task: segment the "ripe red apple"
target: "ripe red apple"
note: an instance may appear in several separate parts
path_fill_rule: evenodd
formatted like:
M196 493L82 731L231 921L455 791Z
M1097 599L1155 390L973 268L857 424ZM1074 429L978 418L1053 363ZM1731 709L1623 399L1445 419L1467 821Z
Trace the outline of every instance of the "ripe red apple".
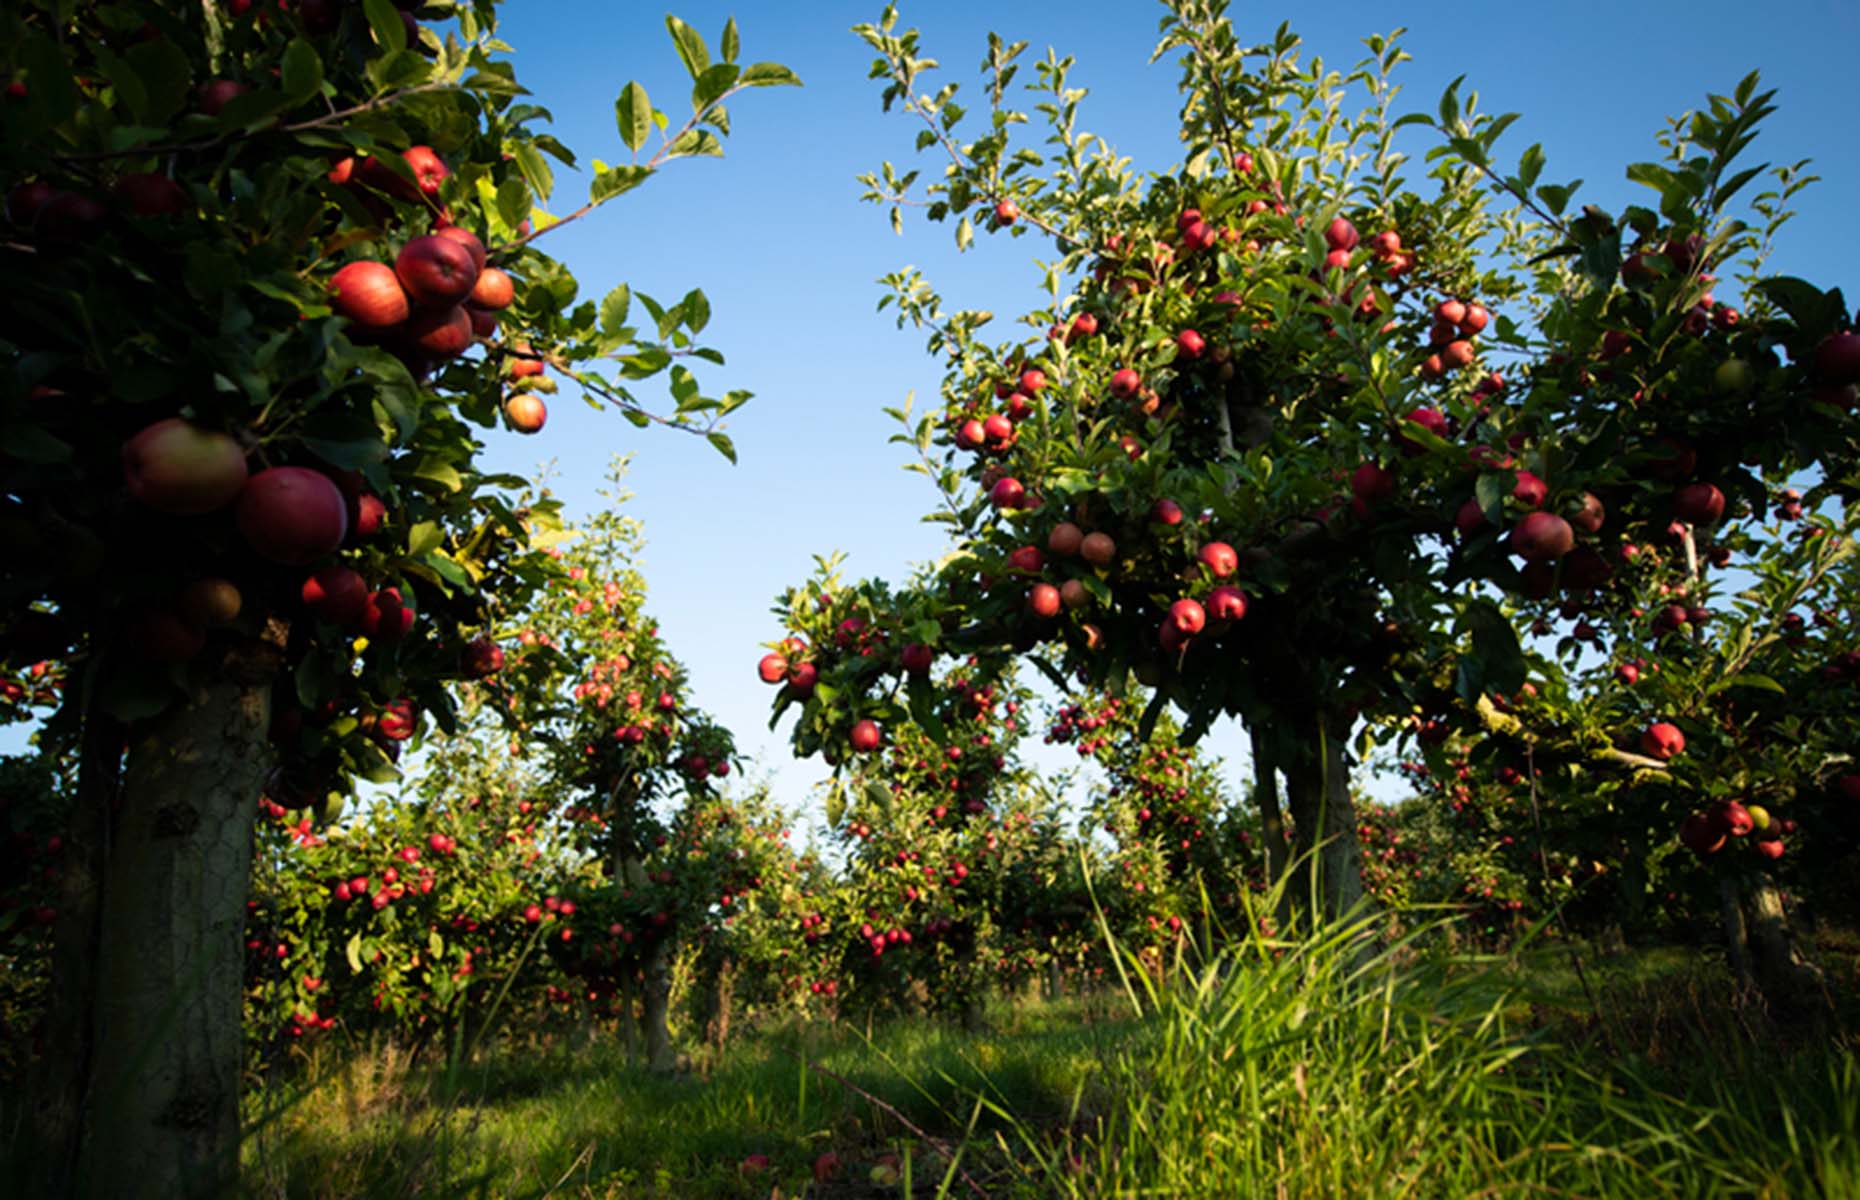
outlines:
M911 643L906 645L901 653L901 664L906 671L914 675L926 675L930 671L934 657L934 651L930 646L920 643Z
M1702 811L1695 811L1687 816L1682 823L1679 834L1680 843L1701 857L1716 853L1725 845L1725 835L1708 814Z
M546 406L540 397L531 392L519 392L511 395L504 404L504 412L507 422L515 431L526 434L538 433L544 426L547 416Z
M1191 636L1200 632L1205 628L1207 617L1206 611L1200 602L1191 598L1181 598L1171 604L1168 617L1169 625L1185 636Z
M1667 762L1685 750L1685 737L1678 727L1668 722L1655 722L1647 727L1640 736L1640 748L1646 756Z
M229 102L247 90L244 85L232 80L218 79L207 82L200 88L198 110L208 116L218 116Z
M1635 663L1623 663L1618 666L1614 672L1617 679L1623 683L1630 686L1638 682L1640 675L1640 668Z
M1754 843L1754 847L1759 856L1770 861L1779 860L1785 853L1785 843L1778 837L1758 840Z
M854 723L849 732L849 742L855 752L868 753L877 749L883 739L879 726L872 719L862 719Z
M758 664L758 676L763 683L772 685L782 683L787 677L790 664L784 656L778 653L771 653L762 657Z
M1181 506L1172 499L1157 499L1151 510L1151 520L1156 523L1168 526L1175 526L1181 523L1184 515Z
M1023 371L1018 380L1018 390L1030 396L1037 394L1047 386L1047 380L1043 371L1036 368Z
M514 282L508 273L498 267L487 267L481 271L470 294L471 303L481 309L494 312L503 310L514 302Z
M445 225L435 231L435 236L454 241L464 247L471 256L474 269L480 277L487 267L487 252L482 240L470 231L455 225Z
M1581 497L1581 508L1569 517L1571 524L1576 528L1591 534L1598 532L1603 525L1606 517L1606 510L1602 501L1591 493L1585 491Z
M6 194L6 213L9 220L15 225L25 229L30 229L47 203L57 194L57 189L42 180L34 180L16 186Z
M788 676L788 685L798 696L805 697L812 695L818 679L818 669L815 663L803 661L791 664Z
M445 308L459 303L472 293L479 275L471 250L459 242L442 234L417 237L408 241L397 256L394 271L408 295L415 303L432 308Z
M817 1157L813 1166L813 1174L817 1183L824 1183L837 1177L840 1172L840 1161L837 1155L830 1151L821 1154Z
M1051 584L1042 582L1034 584L1027 592L1025 603L1027 610L1036 618L1049 619L1058 615L1062 605L1062 599L1059 589Z
M400 330L399 340L405 346L433 359L446 359L458 356L471 346L473 337L470 319L461 305L443 309L428 309L415 311Z
M1062 604L1068 609L1076 611L1087 606L1091 599L1090 592L1079 579L1068 579L1060 586L1059 591ZM1087 626L1086 630L1089 643L1093 627Z
M461 665L464 673L468 678L483 679L499 673L503 668L505 661L505 651L493 639L486 635L481 634L468 643L463 653Z
M382 262L362 260L345 264L329 281L332 310L356 325L369 329L384 330L405 322L411 312L409 299L395 271Z
M998 202L994 209L995 218L1000 225L1011 225L1019 216L1020 212L1016 204L1011 200L1004 199Z
M147 426L124 443L121 453L125 482L132 496L150 509L176 515L196 515L216 511L233 502L247 483L248 475L244 451L231 435L205 430L180 418L169 418Z
M982 424L985 442L990 445L998 448L1005 447L1012 439L1014 435L1013 423L1003 414L995 413L985 418Z
M1448 429L1447 417L1438 410L1427 407L1419 407L1410 411L1405 417L1405 421L1417 425L1439 437L1446 438ZM1405 434L1399 434L1398 440L1406 454L1420 453L1424 448L1421 444L1413 440Z
M397 641L411 631L415 620L414 606L409 598L404 598L399 589L391 587L369 593L363 608L359 623L361 632L370 639L383 642Z
M1048 533L1047 550L1058 557L1070 557L1080 552L1082 542L1085 536L1080 527L1071 522L1061 522Z
M148 218L183 215L190 206L189 198L179 184L167 176L156 173L129 173L118 178L113 189L115 196L137 215Z
M90 236L94 228L109 215L104 206L87 195L66 191L58 191L40 209L34 227L36 233L46 240L64 242L78 242Z
M1137 371L1126 366L1113 373L1110 383L1110 390L1113 396L1120 399L1129 399L1135 397L1141 389L1141 377Z
M1352 477L1352 491L1354 496L1366 505L1376 503L1393 495L1395 487L1394 473L1374 462L1366 462L1358 466Z
M430 146L416 145L408 148L401 157L412 170L419 191L429 196L436 195L450 172L446 164Z
M1208 595L1206 602L1206 611L1209 619L1215 621L1236 621L1244 618L1247 608L1247 600L1245 594L1238 588L1228 585L1222 585L1213 589Z
M1335 251L1339 250L1346 251L1353 250L1358 244L1359 238L1358 229L1347 219L1339 215L1331 221L1324 231L1324 238L1329 249Z
M1567 555L1574 545L1574 533L1567 521L1551 513L1536 511L1528 514L1511 530L1507 543L1511 553L1529 562L1549 562Z
M1116 543L1110 536L1099 531L1095 531L1084 536L1080 542L1079 553L1088 562L1096 566L1104 566L1112 562L1116 554Z
M1445 345L1440 352L1440 360L1445 370L1456 370L1471 364L1474 358L1474 351L1470 342L1463 340L1454 340Z
M990 490L990 501L996 509L1004 510L1021 507L1025 499L1025 491L1021 483L1012 477L1006 477L997 481Z
M1477 498L1468 498L1456 512L1455 525L1462 536L1469 537L1486 527L1488 523L1483 510Z
M1192 329L1179 331L1175 339L1180 357L1192 360L1200 358L1206 347L1205 340L1200 333Z
M350 542L358 541L372 536L379 531L386 515L386 507L383 501L372 493L360 492L349 499Z
M1541 507L1548 495L1547 485L1531 471L1519 470L1516 474L1516 483L1511 495L1528 508L1535 509Z
M1008 560L1010 568L1016 571L1034 574L1038 574L1044 567L1044 558L1040 550L1034 546L1022 546L1009 553Z
M347 504L338 486L322 472L298 467L275 467L251 477L240 492L235 505L235 523L251 548L263 558L286 565L306 565L340 547L348 531Z
M1824 383L1838 387L1850 383L1860 383L1860 332L1846 331L1829 335L1819 345L1815 353L1814 364L1816 373Z
M1233 547L1226 542L1209 542L1202 546L1197 555L1198 561L1205 565L1216 578L1225 578L1234 573L1238 566L1238 556Z
M195 627L203 629L228 625L237 618L243 606L243 596L237 585L223 578L209 577L192 581L181 592L177 602L177 611L182 618Z
M360 574L346 565L332 564L319 569L306 578L301 588L301 600L319 619L340 627L358 626L370 595L366 583Z
M1726 502L1723 493L1714 485L1707 483L1694 483L1681 488L1673 497L1673 512L1676 519L1694 525L1713 525L1722 517Z
M981 420L972 418L961 423L958 427L955 436L956 443L959 448L972 451L981 449L986 445L987 437L984 425Z
M1733 837L1744 837L1751 833L1754 827L1754 821L1750 813L1740 802L1730 799L1723 799L1714 804L1708 812L1715 827Z

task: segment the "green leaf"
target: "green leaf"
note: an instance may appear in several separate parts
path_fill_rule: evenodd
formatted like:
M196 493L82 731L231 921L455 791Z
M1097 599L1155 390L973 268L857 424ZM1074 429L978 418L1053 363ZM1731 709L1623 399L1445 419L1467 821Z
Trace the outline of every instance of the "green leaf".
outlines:
M666 152L666 158L694 156L713 156L720 157L724 154L721 142L711 131L702 129L692 129L687 131L677 138Z
M620 332L625 326L631 303L631 294L629 286L623 283L611 290L601 303L599 313L600 326L603 333L610 337L620 337Z
M498 185L495 198L498 215L510 229L517 229L528 216L531 205L531 195L528 186L520 176L509 176Z
M441 525L435 521L422 521L413 526L408 532L408 555L418 558L438 549L444 543L444 534Z
M98 64L110 82L118 100L125 104L138 122L150 125L157 122L149 115L147 92L138 74L129 62L113 53L106 47L100 45L95 48Z
M534 144L524 142L516 145L513 156L522 174L535 194L546 202L553 189L553 172L540 151Z
M863 782L863 789L866 802L881 814L889 814L893 798L890 788L880 782L868 779Z
M361 934L357 932L351 936L345 948L345 956L352 973L360 974L363 969L361 954L362 947Z
M823 805L827 822L830 827L839 827L845 815L845 802L844 787L838 780L834 780L829 788Z
M597 204L629 191L643 183L653 172L645 166L628 165L608 169L598 173L590 187L590 201Z
M707 435L707 442L734 465L738 460L731 439L722 432L712 432Z
M172 39L158 38L138 43L127 51L125 56L135 69L145 91L147 113L142 119L148 124L160 126L171 120L188 101L191 78L191 66L185 53Z
M739 33L733 16L727 19L720 41L720 52L722 60L727 63L733 63L738 56L740 49Z
M309 99L320 90L324 79L322 62L314 47L302 38L294 38L285 49L281 64L281 81L284 92L293 104L300 103Z
M650 133L652 122L652 111L645 89L636 82L628 82L616 102L616 117L622 142L631 150L637 152L645 143Z
M449 461L435 454L428 453L416 459L409 473L415 478L434 483L451 492L457 492L463 489L463 479L454 465Z
M796 74L788 68L779 64L765 62L753 64L744 69L738 81L741 85L754 87L773 86L803 86L802 82Z
M736 83L740 70L735 64L721 63L707 69L699 76L693 89L692 100L694 113L700 113L723 95Z
M1484 687L1489 690L1508 694L1516 691L1526 678L1527 665L1513 624L1496 605L1482 599L1469 605L1460 618L1456 628L1470 634L1474 652L1479 657Z
M1786 694L1786 690L1782 684L1768 676L1752 673L1743 673L1731 677L1724 682L1727 687L1745 687L1774 692L1780 694Z
M407 49L406 30L397 8L391 0L365 0L364 9L369 24L377 41L387 56L392 56Z
M708 323L711 313L709 301L701 290L695 288L681 300L679 307L684 314L684 325L694 335L701 332Z
M74 116L82 100L63 47L45 35L36 31L28 35L18 50L17 64L24 68L30 83L29 99L34 109L44 114L50 124L61 124Z
M709 54L701 36L687 24L675 16L667 14L666 24L678 54L694 81L710 66Z
M1163 710L1167 703L1166 692L1161 688L1157 688L1140 719L1137 735L1140 742L1147 743L1153 736Z

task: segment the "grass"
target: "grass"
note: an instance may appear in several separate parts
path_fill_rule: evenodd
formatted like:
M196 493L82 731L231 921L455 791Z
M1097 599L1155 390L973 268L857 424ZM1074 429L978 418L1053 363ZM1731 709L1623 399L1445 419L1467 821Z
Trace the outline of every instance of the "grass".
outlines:
M1133 973L1121 998L996 1004L982 1035L917 1020L863 1029L815 1024L765 1027L685 1077L653 1079L609 1042L501 1047L467 1067L413 1068L390 1047L355 1047L311 1064L301 1080L255 1097L246 1175L249 1193L267 1197L396 1196L745 1197L955 1195L1050 1197L1810 1197L1860 1195L1860 1068L1839 1032L1791 1042L1730 993L1720 966L1684 949L1661 949L1574 969L1566 950L1468 965L1392 949L1368 956L1348 929L1295 947L1253 943L1213 963L1184 962L1181 981L1158 990ZM884 1152L900 1154L912 1188L868 1184L868 1168ZM842 1178L815 1184L810 1164L829 1149L846 1164ZM753 1153L770 1157L768 1173L744 1179L736 1165Z

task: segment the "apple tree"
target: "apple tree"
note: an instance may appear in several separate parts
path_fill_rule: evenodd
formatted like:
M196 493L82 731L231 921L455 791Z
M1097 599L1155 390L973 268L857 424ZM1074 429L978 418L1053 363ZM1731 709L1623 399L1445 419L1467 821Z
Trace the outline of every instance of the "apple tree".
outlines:
M675 48L693 76L692 115L673 124L631 83L616 108L630 163L593 163L587 202L551 217L556 168L577 164L519 85L496 32L495 0L430 5L101 2L80 7L34 0L0 15L11 78L0 112L0 178L8 222L0 406L8 666L55 660L71 681L42 738L78 764L73 817L62 856L48 1079L36 1103L43 1195L82 1188L126 1196L215 1191L237 1169L241 944L259 793L295 807L393 772L391 748L424 719L451 726L448 683L479 670L464 649L500 606L515 609L546 576L500 479L478 466L484 436L539 425L533 404L506 404L510 380L540 363L637 425L659 420L730 446L716 423L747 396L705 397L683 361L716 355L696 344L709 308L695 292L634 327L624 287L593 301L537 240L641 183L674 158L719 153L729 98L748 87L797 82L779 66L739 64L736 26L727 27L716 64L696 31L669 18ZM631 392L637 380L668 374L675 410L657 415Z
M937 410L901 416L957 545L927 589L924 617L964 650L1022 653L1051 674L1119 694L1132 676L1153 690L1142 729L1173 705L1191 742L1223 714L1241 719L1253 739L1254 794L1266 823L1290 828L1289 892L1334 915L1363 900L1349 749L1361 721L1399 725L1418 715L1432 738L1487 724L1493 695L1517 692L1527 668L1518 626L1533 627L1559 588L1600 585L1616 544L1671 522L1679 489L1705 483L1734 494L1769 476L1810 469L1841 480L1852 465L1856 426L1838 394L1855 373L1843 301L1800 281L1762 278L1761 264L1805 179L1799 164L1768 170L1739 162L1772 104L1753 76L1661 134L1665 160L1627 167L1659 200L1614 214L1572 202L1577 185L1550 183L1540 145L1503 170L1495 149L1513 118L1488 114L1456 83L1433 114L1396 115L1392 75L1406 56L1392 37L1367 38L1368 57L1342 74L1307 58L1286 29L1257 46L1241 42L1219 4L1173 0L1157 52L1181 61L1183 163L1146 175L1078 125L1082 94L1068 84L1070 60L1048 55L1027 85L1046 143L1016 146L1021 46L989 41L980 129L948 84L929 94L916 32L897 32L895 7L857 33L878 53L872 73L943 168L927 185L887 164L866 178L869 199L954 224L957 245L1029 236L1052 248L1025 337L988 342L989 312L951 310L915 270L892 275L885 299L947 365ZM817 723L858 708L859 698L841 692L804 710L798 749L832 742ZM1743 311L1711 300L1718 273L1738 273ZM1405 145L1431 139L1419 187Z

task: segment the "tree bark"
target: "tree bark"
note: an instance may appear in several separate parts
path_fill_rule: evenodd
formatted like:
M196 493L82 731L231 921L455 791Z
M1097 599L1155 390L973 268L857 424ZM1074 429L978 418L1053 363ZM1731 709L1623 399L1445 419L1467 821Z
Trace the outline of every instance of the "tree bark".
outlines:
M1297 902L1323 919L1336 920L1356 908L1364 896L1344 740L1323 721L1311 721L1298 751L1280 766L1286 772L1288 799L1294 823L1292 852L1297 856L1287 880Z
M1256 724L1249 729L1254 775L1253 799L1261 814L1269 884L1275 884L1284 878L1290 856L1277 784L1277 767L1270 750L1268 739L1263 728Z
M734 972L734 960L728 953L713 952L705 988L704 1032L707 1043L720 1051L728 1040L733 1002Z
M655 1074L668 1075L676 1071L676 1059L669 1030L668 1018L670 1003L670 937L665 935L656 941L646 962L643 983L642 1023L644 1027L647 1068Z
M1748 956L1772 1016L1786 1024L1815 1023L1827 1011L1830 1001L1823 971L1802 953L1792 933L1779 891L1768 875L1758 875L1746 893Z
M1746 927L1736 880L1722 876L1719 882L1720 913L1730 965L1740 990L1748 991L1754 989L1755 977L1749 955Z
M275 649L236 651L182 702L135 733L130 747L120 812L104 878L89 1115L78 1183L82 1193L113 1198L219 1196L236 1188L240 1140L244 919L250 881L257 804L272 758L267 738L270 680L277 666Z

